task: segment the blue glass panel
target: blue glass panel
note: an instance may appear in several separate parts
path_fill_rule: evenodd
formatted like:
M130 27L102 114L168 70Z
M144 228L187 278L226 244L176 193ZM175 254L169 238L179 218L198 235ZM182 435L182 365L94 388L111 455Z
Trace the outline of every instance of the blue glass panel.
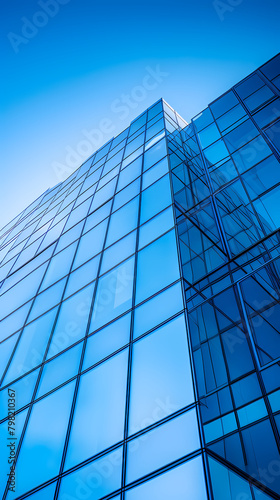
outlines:
M10 467L13 465L8 463L9 456L10 456L8 447L2 445L0 448L0 464L1 476L2 476L0 484L0 491L1 499L3 494L6 486L7 476L11 471ZM25 410L16 415L16 421L15 419L16 429L16 435L18 441L21 435L22 430L25 420L27 414L27 410ZM7 421L4 421L0 426L0 443L7 443ZM12 492L6 497L14 500L16 491L16 494L18 490L17 487L17 475L16 478L15 492L10 491Z
M107 227L108 219L106 219L93 229L84 235L82 237L80 241L74 263L73 269L78 267L101 251L104 243L104 239Z
M183 309L183 298L182 294L181 283L178 283L164 291L135 309L134 320L134 338L136 338L143 334Z
M266 129L265 132L267 136L275 148L277 148L280 153L280 120L279 120L275 122L272 125ZM279 91L280 89L280 83L279 85Z
M163 108L162 100L160 100L160 101L150 108L149 107L148 114L148 120L151 120L160 113L162 112Z
M1 358L0 373L1 378L9 360L19 335L19 333L17 334L12 336L5 341L0 344L0 352Z
M129 483L166 465L200 448L197 418L195 410L190 411L166 423L128 443L127 454L126 482Z
M166 142L165 138L164 138L146 151L144 155L144 168L143 166L144 171L145 171L164 157L167 153Z
M46 264L44 264L34 271L1 296L0 297L0 318L3 318L32 298L36 293L41 280L44 274L46 268Z
M127 203L133 198L139 194L140 190L140 177L133 182L121 191L115 195L113 207L113 211L115 211Z
M83 227L83 222L80 222L71 229L65 233L60 237L58 242L56 248L55 252L58 253L78 238L79 238Z
M253 199L261 195L265 191L274 186L280 182L280 164L274 156L270 156L259 164L254 168L244 174L243 175L243 180L245 184L249 196Z
M38 402L33 406L28 425L21 448L17 465L17 484L16 488L18 496L58 474L62 455L63 448L72 401L74 388L74 381L54 393ZM29 474L31 469L34 474Z
M97 500L121 488L122 455L122 448L118 448L118 449L98 459L68 475L62 479L58 500L76 499L85 498L91 500Z
M106 240L106 246L110 245L130 232L137 227L139 197L137 197L117 211L112 214L110 219L108 232Z
M38 375L39 369L35 370L25 377L24 377L17 382L12 384L12 388L16 394L16 410L20 409L26 405L30 403L33 392ZM7 400L8 402L8 391L9 387L5 387L7 388L1 390L0 395L0 420L1 420L7 417L8 413Z
M146 223L140 227L139 236L139 249L148 244L155 239L174 226L174 219L172 207L169 207L158 215L150 220Z
M8 337L13 333L22 328L26 318L31 305L31 302L29 302L20 308L0 322L0 341L1 341Z
M146 122L147 117L147 113L145 112L139 117L131 123L129 131L130 135L131 135L142 127Z
M280 115L280 99L277 99L272 102L266 105L265 108L261 109L261 110L254 114L254 118L258 126L262 128L266 126L270 123L276 120Z
M198 131L201 130L212 122L213 122L213 117L209 108L207 108L195 117L193 119L195 126Z
M238 105L233 108L218 119L217 118L217 123L221 131L223 131L236 122L241 119L241 118L246 116L246 113L244 109L241 105Z
M160 118L160 120L156 121L153 125L147 128L146 135L146 139L145 137L146 142L149 141L163 129L164 129L164 122L163 118Z
M254 496L254 500L272 500L272 498L271 496L264 493L264 492L257 488L253 486L252 489L253 487Z
M240 424L240 426L244 426L254 422L266 416L267 412L265 404L263 399L254 402L237 411Z
M235 474L226 467L209 457L209 462L213 491L215 500L235 500L242 495L248 500L252 500L252 498L249 484L243 479Z
M96 278L100 259L100 255L98 255L86 263L70 274L65 293L64 297L67 298L78 290L92 281Z
M156 477L149 481L126 492L125 497L126 500L153 500L157 499L164 500L183 500L187 499L194 500L207 500L207 496L206 492L202 461L201 457L197 457L161 475Z
M277 186L276 188L264 195L259 199L254 202L255 207L257 212L261 218L265 226L266 230L268 234L272 231L280 227L280 219L279 202L280 186Z
M101 267L100 274L107 272L111 268L115 267L118 263L124 260L135 252L136 236L136 231L134 231L128 235L117 242L105 250L103 254Z
M223 159L227 157L229 154L223 141L219 140L204 150L204 153L207 161L213 164L214 164Z
M127 365L128 351L127 350L117 355L88 372L81 377L79 389L66 459L65 469L69 468L113 445L123 439L127 373ZM81 432L85 425L85 414L87 422L90 422L90 432Z
M83 369L86 369L108 356L129 342L130 332L131 314L127 314L118 320L117 320L88 338L84 360Z
M90 211L92 211L98 208L104 203L110 199L114 194L117 180L117 176L109 182L103 187L95 193L92 203L90 207Z
M141 172L142 164L142 157L139 157L128 166L125 168L120 172L118 184L117 189L118 191L122 189L129 184L139 176L140 176Z
M145 189L165 174L168 173L168 161L166 156L164 159L160 161L146 172L143 174L142 189Z
M268 156L271 155L271 150L267 144L261 136L259 136L241 148L235 153L232 156L235 163L237 167L239 172L242 173Z
M23 331L15 352L7 373L5 377L4 383L7 384L18 377L22 375L41 363L45 352L50 335L57 310L53 309L48 313L26 326Z
M28 499L33 500L52 500L54 497L56 486L57 483L55 482L50 485L27 497Z
M278 53L276 56L261 67L261 72L269 79L271 79L280 74L280 57Z
M228 148L231 153L243 146L246 143L250 141L259 134L258 130L252 122L251 120L247 120L233 130L224 136L224 140Z
M182 315L158 329L153 333L135 343L133 347L133 354L129 426L130 435L163 418L181 408L193 402L193 390L184 316Z
M210 104L210 107L215 118L217 118L236 105L240 103L239 102L237 98L234 94L233 91L229 91L220 97L214 102Z
M70 272L70 268L73 260L74 254L78 243L75 242L52 258L49 265L42 284L40 290L41 291L45 289L49 286L63 277Z
M81 341L78 345L68 350L64 353L60 355L50 362L45 364L41 377L40 382L36 396L36 398L40 397L71 378L76 375L78 370L79 366L83 343Z
M30 321L36 318L44 313L53 307L61 301L62 295L66 282L66 278L64 278L57 283L38 295L35 300L30 313L28 320Z
M238 93L242 100L243 99L247 97L254 92L263 86L264 84L263 80L256 74L253 74L246 79L235 87L236 92Z
M59 315L48 351L47 359L48 359L71 345L80 339L85 335L88 318L93 292L94 284L87 287L63 302L60 310Z
M93 331L123 313L131 307L132 301L132 293L134 273L134 257L133 257L103 276L99 279L97 289L92 317L90 326L90 330Z
M166 286L180 278L176 240L174 229L168 233L146 247L138 253L137 277L136 298L136 303L140 302Z
M133 138L133 140L127 143L125 150L125 154L124 157L127 157L143 145L144 141L144 134L143 132L140 134L136 136L138 137Z
M172 203L170 182L169 175L166 175L144 191L143 191L142 195L141 206L141 217L140 222L141 224L145 222ZM159 192L161 195L157 196Z
M213 123L198 134L202 147L203 148L205 148L217 140L220 139L220 134L218 129L217 126Z
M258 107L262 105L269 100L275 96L275 95L267 86L263 86L261 89L256 92L246 99L245 98L244 102L247 107L251 112L255 110Z
M128 165L130 164L143 153L143 146L140 147L140 148L135 151L130 155L125 158L124 159L122 162L122 168L124 168ZM141 155L141 159L142 161L142 157Z
M205 425L204 426L204 432L206 443L208 443L223 436L223 432L222 421L220 418Z
M112 200L106 203L92 213L87 217L83 232L83 234L87 233L90 230L106 218L107 218L110 213L112 202Z

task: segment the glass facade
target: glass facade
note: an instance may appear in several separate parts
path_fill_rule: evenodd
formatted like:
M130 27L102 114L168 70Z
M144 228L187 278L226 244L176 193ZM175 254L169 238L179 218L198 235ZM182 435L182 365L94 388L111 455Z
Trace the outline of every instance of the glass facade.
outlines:
M65 181L47 191L0 232L0 399L1 467L0 496L4 499L60 500L99 499L132 500L264 500L280 498L280 83L280 58L279 54L212 103L188 124L164 101L160 100L132 122L129 128L103 146Z

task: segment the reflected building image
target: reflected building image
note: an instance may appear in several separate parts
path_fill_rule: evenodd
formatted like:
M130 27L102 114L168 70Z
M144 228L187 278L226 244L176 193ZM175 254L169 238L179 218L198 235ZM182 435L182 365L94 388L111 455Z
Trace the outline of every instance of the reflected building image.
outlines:
M4 499L56 500L267 500L280 498L280 163L280 58L279 54L213 102L188 124L164 100L160 100L135 119L126 130L102 147L65 181L48 190L1 231L0 264L0 354L1 364L0 409L1 465L0 497ZM7 418L9 390L15 394L15 419ZM11 466L15 463L15 486Z

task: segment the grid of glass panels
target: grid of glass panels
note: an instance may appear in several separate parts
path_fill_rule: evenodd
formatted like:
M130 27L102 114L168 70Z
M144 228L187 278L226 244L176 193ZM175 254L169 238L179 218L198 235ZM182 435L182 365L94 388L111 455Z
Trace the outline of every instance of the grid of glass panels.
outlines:
M1 447L0 495L5 499L49 499L182 500L251 500L279 498L280 459L279 304L279 153L280 109L279 102L280 59L278 55L214 102L188 124L161 99L133 122L130 127L99 150L64 182L47 191L0 232L0 359L0 418L1 442L6 441L8 428L7 406L8 388L16 393L16 493L7 490L6 481L10 468L6 447Z
M280 492L280 317L279 313L280 295L279 213L280 187L280 101L279 97L280 59L278 55L211 104L181 131L170 131L168 141L177 224L189 330L205 449L207 453L213 498L224 500L270 498L279 498ZM166 119L177 127L175 114L165 105Z
M184 300L179 261L163 108L163 102L159 101L134 121L127 130L100 149L67 180L44 194L1 232L1 286L0 290L1 344L0 428L4 439L8 427L7 410L8 389L12 388L16 395L16 493L6 487L8 468L6 448L1 449L1 498L56 498L60 500L87 498L154 498L155 490L170 497L174 480L178 481L178 492L192 488L195 494L207 499L203 463L184 308Z

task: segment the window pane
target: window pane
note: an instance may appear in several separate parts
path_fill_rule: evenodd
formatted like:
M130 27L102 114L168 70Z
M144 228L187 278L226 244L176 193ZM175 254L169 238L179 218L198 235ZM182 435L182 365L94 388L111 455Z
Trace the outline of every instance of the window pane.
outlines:
M66 460L65 468L67 469L113 445L123 439L127 373L127 361L128 353L126 349L125 351L119 354L83 375L81 378L72 427ZM85 425L85 414L90 426L90 432L81 432Z
M10 472L10 468L11 466L8 462L8 447L1 445L0 450L0 466L1 474L3 478L0 483L0 495L3 499L3 494L6 486L7 476ZM16 415L16 431L18 439L20 438L23 426L24 425L27 413L27 410L25 410ZM0 426L0 442L2 443L7 442L7 421L4 421ZM7 498L15 500L15 493L11 491ZM18 492L17 485L17 471L16 474L16 493Z
M197 457L163 474L162 474L143 484L126 492L125 497L126 500L153 500L157 499L164 500L184 500L188 499L193 500L207 500L207 496L205 486L205 482L201 457Z
M38 295L35 300L33 305L28 319L30 321L36 318L44 313L53 307L61 301L62 295L66 281L66 277L57 283Z
M38 375L39 369L35 370L25 377L24 377L17 382L13 384L12 388L16 393L16 408L17 410L21 408L30 403L33 392ZM8 409L7 405L8 395L8 391L9 387L5 387L7 388L2 389L0 393L0 421L8 416Z
M8 371L3 383L7 384L18 377L22 375L41 363L43 358L57 310L53 308L53 310L25 327L22 334Z
M106 246L110 245L124 236L128 233L135 229L137 225L138 215L138 210L139 196L127 204L111 215L107 237L106 242Z
M41 291L54 283L70 272L70 269L76 248L77 244L76 242L67 247L66 249L59 253L51 259L47 271L40 289Z
M130 256L135 252L136 236L136 231L134 231L111 246L104 251L102 259L102 263L101 267L100 274L102 274L106 272L110 269L114 267L120 262L124 260Z
M18 338L19 334L20 333L17 334L12 336L5 341L0 344L0 354L1 358L0 373L1 378L12 353L13 350Z
M186 455L200 448L197 419L195 409L190 411L166 423L128 443L128 456L127 460L126 481L129 483Z
M249 484L244 480L232 472L226 467L209 457L209 462L212 484L214 495L215 500L234 500L242 496L247 499L251 500L252 498Z
M68 475L62 479L58 500L76 499L85 498L91 500L98 500L102 497L108 495L121 487L122 455L122 448L118 448L118 449L87 465Z
M104 239L108 221L107 219L101 223L83 236L82 236L75 259L73 268L75 269L101 251L104 243Z
M152 147L147 150L144 155L144 171L151 167L153 165L164 157L167 153L166 142L165 138L164 138Z
M138 157L135 161L132 162L129 166L125 168L120 172L118 184L117 189L118 191L122 189L129 184L141 174L142 162L142 157Z
M179 283L164 291L135 309L134 322L134 338L136 338L183 309L183 301L181 283Z
M33 406L27 429L24 438L17 465L17 481L16 490L18 496L58 474L60 465L72 400L74 388L74 381L66 386L40 401ZM33 473L29 474L32 469Z
M134 257L133 257L100 278L98 283L91 322L90 330L93 331L131 308L132 302L132 293L134 273Z
M15 332L20 329L21 329L24 323L31 305L31 301L25 305L17 310L13 313L0 322L0 326L1 324L0 331L1 331L0 336L0 341L1 341L8 337Z
M88 338L85 354L83 369L86 369L120 348L129 342L130 330L131 314L127 314L96 333Z
M172 203L170 182L169 175L167 175L161 179L148 188L142 193L141 206L141 217L140 222L141 224L145 222L155 215L168 206Z
M136 296L136 304L178 279L180 276L178 264L178 258L175 234L174 229L146 247L138 253L137 279Z
M169 207L161 213L140 227L139 236L139 249L146 245L158 237L169 229L174 226L174 219L172 207Z
M29 496L27 498L31 500L50 500L54 498L54 495L56 487L56 482L55 482L50 485Z
M83 343L81 341L78 345L67 351L48 363L45 364L40 381L39 387L37 392L36 397L37 398L45 394L61 384L76 375L79 367L80 360Z
M78 290L82 288L90 282L96 279L100 258L100 254L83 265L73 272L71 274L68 281L65 293L65 298L67 298Z
M142 189L145 189L157 180L157 179L161 178L164 174L168 173L168 161L166 156L164 159L159 162L154 166L153 167L143 174L143 178Z
M187 344L185 320L183 314L181 316L171 321L151 334L135 343L133 347L131 394L129 424L129 435L136 432L193 402L193 391L188 348ZM162 410L157 412L158 406Z
M55 329L50 345L47 357L48 359L80 339L85 335L89 311L91 303L94 285L95 284L90 285L62 303Z

